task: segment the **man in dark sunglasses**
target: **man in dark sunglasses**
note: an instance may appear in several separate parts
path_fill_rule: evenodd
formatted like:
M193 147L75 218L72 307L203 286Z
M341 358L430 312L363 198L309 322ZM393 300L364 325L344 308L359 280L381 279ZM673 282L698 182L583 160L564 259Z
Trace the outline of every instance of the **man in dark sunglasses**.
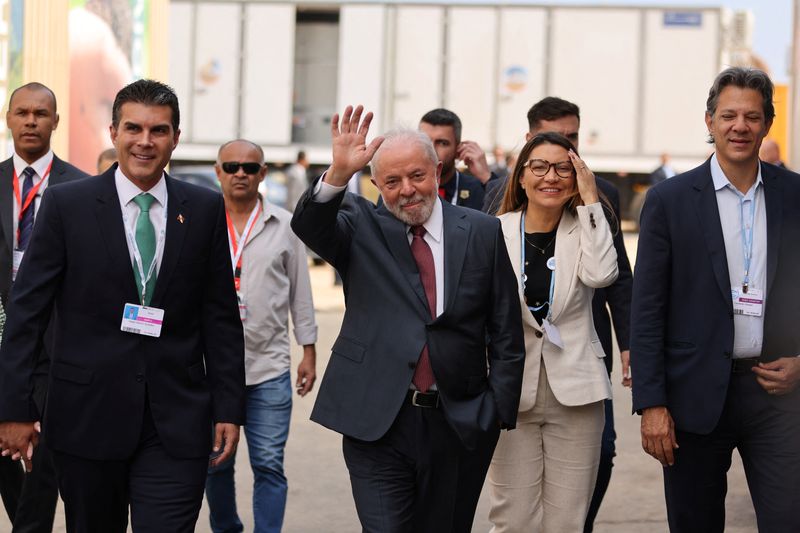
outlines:
M231 264L245 339L246 403L247 414L244 428L254 480L253 492L255 530L261 532L279 532L282 526L287 496L287 483L283 466L284 450L288 435L292 404L291 366L288 315L292 315L295 339L303 348L303 356L297 368L295 387L301 397L312 390L315 381L316 343L317 334L305 246L290 228L291 214L263 198L257 190L267 171L261 146L246 140L233 140L220 147L215 169L224 197ZM237 514L234 481L234 456L230 460L209 469L206 484L206 494L209 505L211 527L214 532L244 531Z

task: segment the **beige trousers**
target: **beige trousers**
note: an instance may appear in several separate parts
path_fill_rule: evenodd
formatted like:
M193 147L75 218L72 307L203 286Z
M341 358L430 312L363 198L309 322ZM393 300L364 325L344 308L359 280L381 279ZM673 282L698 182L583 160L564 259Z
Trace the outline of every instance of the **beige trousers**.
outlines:
M588 508L596 480L604 421L603 401L569 408L558 402L549 386L544 364L542 360L536 400L532 410L519 413L515 430L502 432L494 454L488 474L491 507L489 517L493 525L492 533L582 533Z

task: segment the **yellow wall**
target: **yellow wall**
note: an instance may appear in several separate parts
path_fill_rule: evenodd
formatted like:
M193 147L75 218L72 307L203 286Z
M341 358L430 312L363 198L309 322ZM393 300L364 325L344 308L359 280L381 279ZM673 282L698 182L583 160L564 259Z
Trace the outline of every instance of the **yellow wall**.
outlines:
M68 1L25 0L23 44L24 56L22 68L23 76L22 84L37 81L51 88L57 97L60 119L59 126L51 141L52 147L55 152L64 156L68 153L69 109L69 75L68 30L66 22L68 15ZM16 87L9 87L9 94ZM4 110L8 102L3 102Z
M789 122L790 91L788 85L775 85L774 102L776 115L768 137L779 143L781 158L783 161L788 163L791 159L791 154L790 145L788 140Z

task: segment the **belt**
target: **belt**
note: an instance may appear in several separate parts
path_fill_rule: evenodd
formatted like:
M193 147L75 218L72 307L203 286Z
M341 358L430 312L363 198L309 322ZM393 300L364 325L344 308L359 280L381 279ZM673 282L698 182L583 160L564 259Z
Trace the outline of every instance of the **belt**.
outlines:
M750 358L732 359L732 365L731 372L734 374L750 373L752 367L757 366L761 361L759 357Z
M423 392L416 390L408 390L405 400L413 406L425 408L437 408L439 404L439 395L438 391Z

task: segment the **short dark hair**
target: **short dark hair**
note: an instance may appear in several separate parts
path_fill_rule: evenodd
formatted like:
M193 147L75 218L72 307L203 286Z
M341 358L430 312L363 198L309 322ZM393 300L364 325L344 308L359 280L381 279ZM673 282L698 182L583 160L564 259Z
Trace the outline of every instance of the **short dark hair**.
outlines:
M306 152L302 150L298 151L296 159L297 162L300 162L306 159Z
M461 139L462 125L460 118L453 112L447 109L441 108L436 108L424 114L420 121L422 123L426 123L435 126L449 126L453 127L456 143L459 143Z
M538 129L541 121L550 121L559 119L568 116L575 116L580 123L580 112L579 107L575 104L566 100L557 97L547 96L536 103L528 110L527 117L530 131Z
M766 122L771 121L775 116L773 98L774 86L768 75L761 70L748 67L729 67L721 72L715 79L708 95L706 106L706 112L713 117L716 111L721 92L728 86L732 86L744 89L752 89L758 91L762 97L762 107ZM714 143L713 137L709 135L708 143Z
M30 82L15 89L11 94L9 98L9 110L11 107L11 103L14 97L18 91L23 90L40 91L44 91L49 93L52 99L53 105L53 113L57 112L57 101L55 93L51 89L45 85L41 83L37 82Z
M112 109L112 126L116 128L119 124L121 108L125 103L138 103L150 106L169 106L172 113L171 123L174 131L178 131L180 122L180 113L177 95L170 86L151 79L140 79L122 88L116 95Z

